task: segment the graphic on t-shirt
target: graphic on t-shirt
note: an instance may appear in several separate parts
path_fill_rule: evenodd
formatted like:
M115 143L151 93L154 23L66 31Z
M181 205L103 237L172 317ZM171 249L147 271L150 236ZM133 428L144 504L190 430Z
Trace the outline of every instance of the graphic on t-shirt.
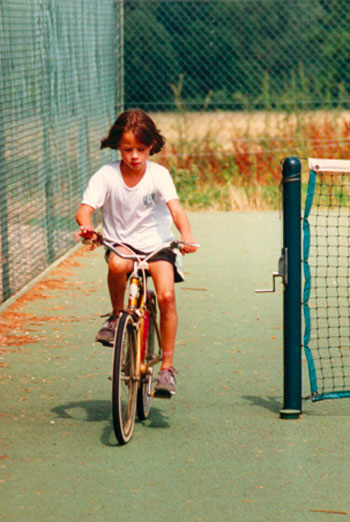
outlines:
M144 206L148 208L148 207L152 206L155 202L156 194L154 193L150 194L149 194L143 197L143 200Z

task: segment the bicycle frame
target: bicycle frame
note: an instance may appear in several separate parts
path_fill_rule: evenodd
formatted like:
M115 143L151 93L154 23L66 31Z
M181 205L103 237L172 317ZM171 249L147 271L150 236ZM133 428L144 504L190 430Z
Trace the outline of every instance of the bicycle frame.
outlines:
M147 307L148 299L148 286L147 281L148 261L160 251L168 247L173 248L178 247L180 242L174 241L167 245L163 245L147 256L141 256L132 251L131 247L121 244L119 245L133 253L130 255L123 253L103 239L101 238L102 244L120 257L125 259L129 259L133 261L133 269L129 277L130 282L127 306L125 311L134 317L137 329L136 348L136 358L135 379L140 387L141 380L141 376L151 371L152 367L159 363L162 359L162 347L160 331L156 318L156 311L152 303ZM145 315L149 312L151 313L158 343L158 355L149 362L143 361L141 355L144 332L144 327ZM149 389L149 395L153 395Z
M137 328L136 349L136 364L135 379L140 387L141 380L141 376L147 373L153 374L153 366L159 363L162 359L162 347L160 331L156 318L156 311L151 303L147 308L148 292L147 281L148 261L154 256L162 250L168 248L172 249L181 247L181 245L189 245L199 247L199 244L193 244L180 240L174 240L161 246L148 255L140 255L135 253L129 246L123 244L117 245L129 250L132 254L124 254L106 240L98 232L94 231L97 236L97 242L110 250L123 259L129 259L133 261L133 269L129 276L130 282L127 309L123 311L133 316ZM150 310L152 317L158 344L158 355L148 362L143 361L141 355L145 314L148 313L148 309Z
M122 310L118 320L113 346L112 373L112 415L114 432L119 443L126 444L131 439L134 427L136 413L141 421L148 418L150 410L150 397L171 398L171 393L156 390L152 393L153 373L153 366L162 360L162 347L160 331L156 319L156 301L153 291L148 290L147 279L149 266L148 261L159 252L166 248L181 248L181 245L200 246L176 240L160 247L148 255L139 255L126 245L117 245L131 252L130 255L120 251L103 238L100 234L94 232L97 236L97 240L92 240L97 244L102 244L121 258L133 260L133 267L129 276L129 289L126 309ZM158 355L154 347L154 339L156 335L158 346Z
M160 362L162 358L162 349L160 331L156 319L156 312L152 303L148 303L147 266L144 261L139 262L134 260L134 269L130 276L130 283L127 307L124 311L132 315L135 319L137 333L136 342L136 359L135 378L140 385L141 379L141 375L146 374L150 368ZM142 354L143 344L147 337L148 332L144 333L146 316L149 312L152 316L153 322L157 338L158 346L158 355L149 362L145 362Z

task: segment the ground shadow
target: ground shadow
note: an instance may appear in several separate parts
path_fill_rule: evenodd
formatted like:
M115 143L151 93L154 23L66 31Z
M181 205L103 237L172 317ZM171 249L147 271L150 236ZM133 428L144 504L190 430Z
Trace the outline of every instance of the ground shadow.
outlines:
M266 398L260 396L248 395L243 395L242 398L249 401L252 405L261 407L275 413L279 413L282 408L282 403L274 397L270 397Z
M86 422L105 422L100 439L103 445L110 447L118 446L115 437L113 427L111 405L111 401L107 400L90 400L88 401L83 401L69 402L52 408L51 411L56 414L57 418L64 419L69 419ZM169 428L168 417L163 414L162 410L151 406L150 415L148 419L141 422L136 419L137 424L141 424L146 428L155 428L160 429ZM80 414L82 410L84 413Z
M77 420L91 422L105 421L110 419L111 415L111 403L107 400L91 400L87 401L83 401L69 402L54 408L51 411L57 415L57 417L67 419L69 418ZM85 413L84 417L79 414L79 409L84 411Z
M325 401L313 402L308 398L303 398L303 404L302 413L308 416L329 417L333 416L338 417L350 416L350 412L347 406L339 400L335 401ZM265 398L260 396L244 395L242 398L249 401L252 406L257 406L279 414L284 405L282 403L274 397Z
M143 421L143 424L148 428L169 428L170 426L167 420L169 417L163 414L165 413L160 409L155 407L151 406L150 414L149 418L145 421Z
M111 401L105 400L91 400L87 401L82 401L70 402L54 407L51 411L56 414L59 419L69 419L86 422L105 422L100 439L103 445L111 447L118 445L114 437L111 410Z

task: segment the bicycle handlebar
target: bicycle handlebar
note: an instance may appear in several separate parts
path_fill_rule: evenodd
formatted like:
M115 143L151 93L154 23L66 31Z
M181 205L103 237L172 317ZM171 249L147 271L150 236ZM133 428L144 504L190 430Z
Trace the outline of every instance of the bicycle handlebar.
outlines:
M174 240L168 243L169 244L164 244L159 247L149 254L143 255L136 254L128 245L121 244L117 246L122 246L132 252L132 254L127 254L120 252L117 248L110 244L100 236L101 238L100 240L103 245L108 248L121 258L128 259L135 261L146 261L150 259L163 249L168 248L179 248L183 245L198 247L201 245L195 243L191 243L180 240Z
M140 262L149 260L160 251L166 248L176 248L180 249L184 245L196 247L201 246L197 243L192 243L186 242L182 240L173 240L167 244L162 245L149 254L143 255L136 254L129 246L122 244L117 246L122 246L132 252L131 254L126 254L121 252L115 247L103 238L102 234L101 234L96 231L92 231L98 237L96 242L104 246L112 251L117 255L122 258ZM83 243L87 244L91 243L91 239L83 239Z

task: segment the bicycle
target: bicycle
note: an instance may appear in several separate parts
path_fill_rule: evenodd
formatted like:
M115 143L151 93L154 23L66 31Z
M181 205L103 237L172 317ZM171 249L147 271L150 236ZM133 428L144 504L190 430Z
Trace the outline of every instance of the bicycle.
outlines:
M165 248L179 248L187 243L177 240L162 246L146 256L140 256L127 247L131 254L125 254L121 252L99 236L99 242L119 256L133 261L133 269L128 278L127 299L127 307L120 312L113 345L112 382L112 415L114 432L120 445L128 444L133 434L136 412L140 421L148 418L150 411L150 402L152 397L171 399L171 395L164 392L154 392L152 389L154 366L162 361L162 349L160 331L157 321L157 303L155 293L149 289L147 284L148 270L148 261L159 252ZM158 350L156 354L155 343L157 338Z

